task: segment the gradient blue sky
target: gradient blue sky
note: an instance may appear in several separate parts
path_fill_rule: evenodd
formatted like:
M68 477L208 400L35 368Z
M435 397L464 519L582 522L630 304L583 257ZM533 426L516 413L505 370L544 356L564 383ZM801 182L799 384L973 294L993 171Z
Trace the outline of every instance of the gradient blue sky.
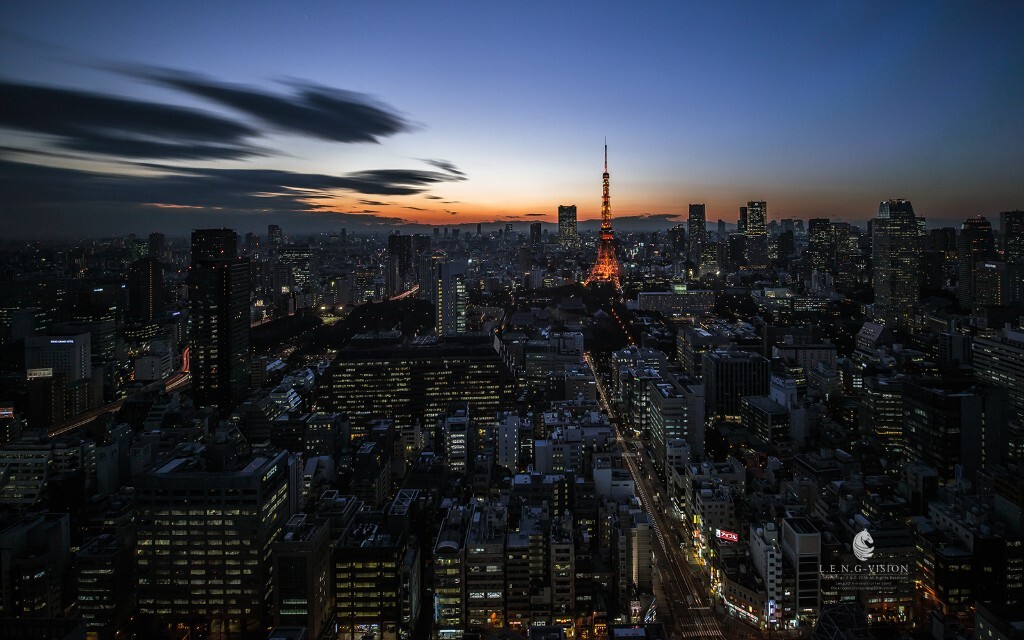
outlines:
M558 203L577 203L581 219L599 216L602 139L609 137L613 212L619 217L683 212L688 202L707 202L709 219L735 220L738 206L750 199L767 199L770 218L825 216L854 220L871 218L880 199L898 195L912 200L920 216L950 220L1024 207L1024 37L1024 3L761 2L703 3L281 2L202 2L144 3L14 2L0 4L0 75L6 81L62 87L191 107L213 114L232 114L216 104L117 72L118 65L142 65L202 74L215 81L285 91L277 81L295 79L370 95L405 117L414 127L371 143L343 143L274 131L258 142L275 153L247 160L200 163L205 167L243 167L335 175L371 169L425 168L422 158L440 158L455 164L469 179L435 184L419 194L383 198L338 190L329 207L434 224L498 220L544 212L552 221ZM121 206L143 231L171 215L187 227L233 215L253 219L258 212L144 211ZM136 171L108 158L35 156L5 151L15 161L117 172ZM37 135L1 129L5 146L41 150L48 144ZM291 212L293 227L325 216ZM44 202L24 206L50 216ZM367 198L388 204L361 205Z

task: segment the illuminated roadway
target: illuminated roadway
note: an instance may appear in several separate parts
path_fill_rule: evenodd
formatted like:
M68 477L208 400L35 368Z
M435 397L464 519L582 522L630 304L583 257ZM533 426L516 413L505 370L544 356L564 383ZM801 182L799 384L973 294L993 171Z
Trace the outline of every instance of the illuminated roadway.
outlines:
M667 601L665 605L672 623L667 625L673 638L684 639L726 639L720 624L711 611L707 590L698 576L693 575L693 571L670 533L673 529L660 501L653 500L655 493L647 472L638 464L631 447L643 446L633 440L624 438L617 422L602 379L593 363L590 353L586 353L584 358L594 375L601 405L605 412L612 418L616 431L616 439L634 481L638 495L649 517L658 543L654 546L657 563L662 575L661 583Z
M126 400L133 396L127 396L107 404L88 411L72 419L51 427L49 431L49 437L55 437L65 435L83 427L102 415L120 410ZM162 385L167 393L186 387L190 382L189 366L190 364L189 347L182 352L182 363L181 368L166 380L148 384L134 394L135 395Z

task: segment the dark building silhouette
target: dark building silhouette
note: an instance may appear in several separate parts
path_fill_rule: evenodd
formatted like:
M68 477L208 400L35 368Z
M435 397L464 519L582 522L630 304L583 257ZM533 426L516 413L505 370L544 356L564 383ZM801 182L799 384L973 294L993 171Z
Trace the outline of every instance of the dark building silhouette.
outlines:
M892 199L880 203L878 217L872 221L872 240L875 300L875 317L888 326L908 328L918 301L921 277L921 243L918 219L910 202L902 199Z
M706 217L706 209L704 204L690 204L688 213L687 230L689 238L689 259L695 263L700 264L702 257L704 248L707 242Z
M237 256L237 234L231 229L205 229L192 232L192 263L189 274L191 370L193 393L197 405L214 405L223 411L230 410L248 391L250 380L250 315L249 311L250 281L249 260Z
M978 264L985 259L992 259L995 255L995 239L990 222L984 216L974 216L965 220L961 228L958 241L958 254L959 276L957 292L958 301L961 307L968 310L974 308L976 295L976 288L975 276Z
M576 205L560 205L558 208L558 233L560 245L567 247L576 245L579 241L577 223L577 210Z
M162 314L164 307L163 284L163 268L160 260L152 254L132 263L129 268L128 279L128 315L130 320L137 322L150 323Z

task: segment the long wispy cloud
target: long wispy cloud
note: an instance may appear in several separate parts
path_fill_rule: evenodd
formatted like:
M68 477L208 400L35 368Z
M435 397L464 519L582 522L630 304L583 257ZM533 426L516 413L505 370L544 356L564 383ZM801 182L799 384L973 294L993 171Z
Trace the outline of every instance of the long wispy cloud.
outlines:
M285 83L292 90L291 94L274 93L243 85L220 82L194 74L175 70L146 67L134 67L127 70L131 75L217 103L257 119L263 125L279 130L337 142L379 142L380 138L411 130L412 125L390 107L363 94L335 89L308 82L295 80Z
M266 150L252 144L251 139L259 135L259 130L234 120L187 108L110 96L74 89L38 86L13 82L0 82L0 127L28 133L51 136L57 147L66 150L124 158L155 158L173 160L237 159L266 154Z
M74 209L111 211L111 215L133 215L141 211L227 212L249 215L265 213L334 213L360 216L360 220L402 223L406 220L378 215L380 207L400 205L377 197L423 196L437 184L467 180L466 174L447 160L420 160L430 168L376 168L331 175L254 167L254 160L287 153L265 146L269 132L291 133L338 143L378 142L383 138L414 128L392 108L365 95L298 81L281 83L288 90L277 92L226 83L180 71L136 67L118 71L206 100L217 112L68 88L44 86L0 79L0 129L22 134L15 143L0 147L0 212L5 218ZM68 166L68 160L99 160L106 169L96 172ZM347 195L370 196L355 200L360 210L344 203ZM224 160L246 161L242 168L217 165Z

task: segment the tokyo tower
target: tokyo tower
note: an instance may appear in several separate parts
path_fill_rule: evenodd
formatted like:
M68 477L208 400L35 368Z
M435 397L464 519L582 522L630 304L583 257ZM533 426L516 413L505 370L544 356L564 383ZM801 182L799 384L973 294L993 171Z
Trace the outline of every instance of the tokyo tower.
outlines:
M584 284L589 285L593 283L612 283L616 288L620 288L621 266L616 256L614 234L611 222L607 144L605 144L605 157L603 179L602 218L597 258L590 274Z

